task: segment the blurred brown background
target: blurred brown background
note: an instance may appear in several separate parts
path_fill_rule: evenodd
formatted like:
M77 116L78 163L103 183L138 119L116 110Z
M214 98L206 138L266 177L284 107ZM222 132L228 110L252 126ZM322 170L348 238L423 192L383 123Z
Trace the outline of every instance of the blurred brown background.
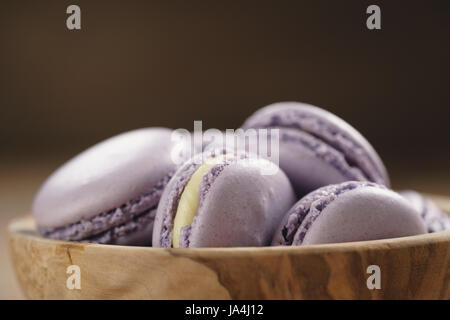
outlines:
M248 115L258 108L275 101L294 100L311 103L325 108L344 118L364 134L384 159L396 188L413 188L426 192L450 195L450 80L450 1L312 1L45 1L6 0L0 2L0 257L0 298L21 298L7 256L6 225L10 218L26 214L36 190L45 177L65 160L94 143L123 131L146 126L162 126L193 129L193 120L203 120L203 126L223 129L238 127ZM82 31L69 31L66 27L66 9L71 3L81 6ZM371 31L366 28L366 7L378 3L382 12L382 30Z

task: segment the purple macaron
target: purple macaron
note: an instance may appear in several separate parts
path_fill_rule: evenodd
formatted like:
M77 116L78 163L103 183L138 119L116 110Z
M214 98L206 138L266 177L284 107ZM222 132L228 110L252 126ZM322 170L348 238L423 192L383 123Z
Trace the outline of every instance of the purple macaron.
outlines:
M75 157L56 170L43 184L35 197L32 207L32 212L39 231L43 236L68 241L83 241L108 244L137 245L151 245L154 218L159 201L165 187L177 167L170 156L174 145L171 139L171 130L164 128L145 128L124 133L98 143Z
M273 235L285 213L294 203L296 199L293 189L287 177L279 168L271 174L264 174L264 168L275 165L264 159L259 159L240 154L223 153L200 154L188 161L177 170L164 191L156 215L153 234L153 247L178 247L182 248L207 247L265 246L270 245ZM201 177L195 185L199 191L190 197L198 200L198 206L195 210L192 222L184 226L179 233L179 241L175 240L175 228L177 217L181 214L179 206L186 192L188 184L190 189L194 175L198 173L204 162L217 160Z
M297 202L286 215L275 234L272 245L305 245L386 239L423 234L427 232L425 224L420 215L403 197L383 186L371 182L350 181L342 183L323 187L310 193Z
M450 216L444 213L436 206L432 200L415 191L411 190L405 190L399 192L420 214L426 225L429 233L444 231L450 229Z
M377 153L367 140L356 130L342 119L327 111L311 105L295 102L283 102L271 104L257 111L244 122L242 129L276 128L280 129L279 154L279 164L291 181L298 196L302 196L322 186L353 180L358 181L369 181L389 186L389 178L385 167Z

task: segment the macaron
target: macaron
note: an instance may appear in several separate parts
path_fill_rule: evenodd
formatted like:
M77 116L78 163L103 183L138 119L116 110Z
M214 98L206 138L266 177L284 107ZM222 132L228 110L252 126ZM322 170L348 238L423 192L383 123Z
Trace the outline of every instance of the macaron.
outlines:
M439 209L432 200L415 191L411 190L405 190L403 191L399 191L400 195L401 195L419 212L427 227L428 232L438 232L448 230L450 230L450 217Z
M243 129L250 129L279 128L279 165L288 176L298 196L300 197L320 187L347 181L369 181L388 186L390 182L385 166L377 153L368 141L355 129L345 121L333 114L323 109L307 104L296 102L282 102L269 105L257 111L246 120L242 126Z
M426 226L420 215L403 197L381 185L370 182L358 181L349 181L343 183L326 186L312 192L297 202L287 213L273 239L272 245L306 245L373 240L402 237L427 233Z
M220 247L265 246L270 245L274 233L285 213L294 203L296 199L292 186L283 171L278 168L268 174L266 169L275 165L267 160L243 154L231 153L225 151L198 155L185 163L175 173L163 193L156 215L153 233L153 247L191 248L202 247Z
M120 134L95 145L76 156L56 170L43 184L35 197L32 207L32 212L39 231L45 237L70 241L83 241L107 244L136 245L151 245L154 218L159 201L164 189L177 167L171 155L174 145L171 139L171 130L164 128L144 128Z

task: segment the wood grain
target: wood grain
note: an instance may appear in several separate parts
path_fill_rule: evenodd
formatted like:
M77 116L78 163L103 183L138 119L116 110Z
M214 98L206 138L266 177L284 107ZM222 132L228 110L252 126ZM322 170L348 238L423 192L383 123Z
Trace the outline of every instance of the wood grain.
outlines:
M14 221L9 228L11 257L24 295L31 299L450 299L450 231L411 237L373 241L298 247L167 249L156 248L115 246L56 241L42 238L36 233L32 219L29 217ZM66 268L73 263L81 268L81 290L70 290L66 288ZM381 290L369 290L365 283L369 276L366 272L368 265L378 265L381 270ZM450 200L446 198L436 198L441 207L450 211Z

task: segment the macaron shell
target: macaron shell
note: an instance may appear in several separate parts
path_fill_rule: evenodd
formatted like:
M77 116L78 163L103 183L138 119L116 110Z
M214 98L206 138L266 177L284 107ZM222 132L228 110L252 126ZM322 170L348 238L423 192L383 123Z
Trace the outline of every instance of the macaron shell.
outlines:
M304 195L320 187L351 180L367 180L361 171L357 168L348 166L343 154L323 143L319 140L297 130L289 129L280 129L282 139L287 135L302 135L314 140L313 144L320 145L315 152L311 148L297 141L292 140L281 140L279 148L280 167L288 176L298 196Z
M411 190L399 191L401 196L402 196L420 213L422 218L427 226L428 232L438 232L450 229L450 217L439 209L433 201L427 197L415 191Z
M302 222L308 214L312 206L317 206L320 202L322 206L324 202L333 200L337 193L346 191L347 190L358 187L363 184L369 184L374 185L373 183L367 182L362 182L351 181L340 184L335 184L324 186L309 193L296 202L285 215L274 236L272 243L273 246L284 245L292 245L293 240Z
M173 144L171 140L171 130L164 128L145 128L124 133L104 141L86 150L65 164L49 177L39 191L33 203L32 210L38 225L45 228L54 228L77 222L81 220L87 220L101 213L119 206L147 192L156 184L175 169L176 165L171 159L171 152Z
M306 131L318 137L322 137L332 145L342 144L341 138L344 138L361 147L361 151L353 156L363 159L361 153L362 149L374 166L382 181L373 181L389 186L389 177L385 167L378 154L371 145L356 129L339 117L323 109L308 104L296 102L279 102L267 106L257 111L244 122L242 128L252 128L276 126L299 127L296 118L290 115L294 111L302 114L302 130ZM274 125L274 119L284 125Z
M427 233L426 227L418 212L399 195L392 191L385 189L369 187L362 187L347 192L340 195L333 201L319 214L315 220L310 216L306 217L297 232L296 237L302 232L306 232L301 245L332 243L373 240L409 236Z
M121 225L113 227L102 233L83 240L83 242L87 242L105 244L125 245L144 246L148 246L152 244L152 234L156 209L153 209L140 216L134 218Z
M358 181L368 180L358 167L354 167L350 166L342 153L326 144L321 140L301 130L289 128L279 128L278 158L274 152L269 155L259 154L258 155L277 164L288 176L292 184L297 195L302 196L318 188L326 185L338 183L351 180ZM249 145L249 141L244 140L245 136L238 135L235 137L224 136L224 141L234 150L243 150L256 153L258 149L259 139L255 139L253 146ZM219 146L224 147L221 142L218 144L209 144L205 150L213 149Z
M262 175L257 162L251 165L242 165L238 163L231 164L224 169L214 182L207 194L191 227L189 239L189 247L221 247L244 246L262 246L269 245L274 233L285 213L294 203L296 199L289 181L281 169L274 175Z
M148 236L151 235L153 230L154 223L151 221L140 228L134 232L127 233L120 236L116 238L114 244L121 245L146 246L149 246L153 243L151 242L152 238Z

